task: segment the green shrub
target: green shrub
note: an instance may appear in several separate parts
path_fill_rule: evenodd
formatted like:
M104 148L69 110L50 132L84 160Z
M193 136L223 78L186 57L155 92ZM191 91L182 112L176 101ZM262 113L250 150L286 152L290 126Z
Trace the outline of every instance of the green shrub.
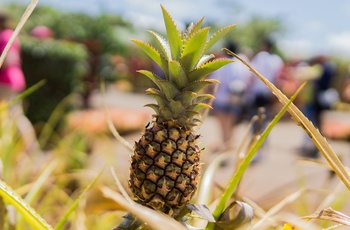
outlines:
M25 36L21 38L22 48L22 65L28 87L33 85L43 79L46 79L46 84L36 92L26 98L27 103L28 101L27 114L28 118L34 123L41 122L46 122L53 111L57 106L66 96L76 92L82 91L84 86L83 78L87 71L87 62L88 54L84 46L71 42L60 40L56 40L52 39L48 40L41 40L34 38Z

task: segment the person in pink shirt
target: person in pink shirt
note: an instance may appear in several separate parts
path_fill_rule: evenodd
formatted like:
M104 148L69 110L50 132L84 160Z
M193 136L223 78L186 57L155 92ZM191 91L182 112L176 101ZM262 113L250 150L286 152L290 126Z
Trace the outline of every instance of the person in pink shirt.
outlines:
M0 79L1 99L10 99L5 97L16 95L26 88L25 79L21 66L20 47L19 39L15 39L9 51L3 64L0 69ZM6 14L0 12L0 52L2 53L12 34L13 30L9 28L8 18Z
M25 77L21 67L21 57L20 42L18 38L16 38L10 48L4 61L4 62L0 68L0 104L7 103L13 99L26 88ZM24 143L27 151L40 150L39 145L37 141L35 132L33 127L31 123L25 115L23 111L22 104L19 102L12 105L9 110L10 118L13 118L23 138ZM6 13L0 12L0 54L2 54L14 31L10 28L9 22L10 23L8 15Z

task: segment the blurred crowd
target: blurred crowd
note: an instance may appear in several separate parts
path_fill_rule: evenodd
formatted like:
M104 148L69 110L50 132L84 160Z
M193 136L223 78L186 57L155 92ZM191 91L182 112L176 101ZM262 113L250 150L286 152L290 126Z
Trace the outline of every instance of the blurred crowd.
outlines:
M275 84L287 97L291 97L303 82L308 82L306 88L302 91L294 102L314 124L318 129L321 125L321 114L326 111L341 103L350 104L350 80L349 76L335 88L334 80L337 73L337 67L330 58L324 55L318 55L308 59L296 58L285 59L279 55L272 39L264 38L261 42L260 49L255 52L249 49L243 49L234 41L228 42L225 47L238 55L271 82ZM228 149L232 143L235 126L243 120L248 120L260 113L260 119L253 128L252 132L257 134L265 128L272 116L278 111L280 104L268 88L241 62L237 60L232 63L223 67L208 77L219 80L221 84L212 89L216 98L213 103L213 114L218 119L222 132L222 142L217 145ZM102 58L102 52L97 49L96 42L91 42L91 38L82 43L87 47L89 54L89 70L84 80L91 83L92 87L84 87L89 89L84 97L84 103L87 107L90 92L97 87L97 76L102 75L106 72L112 72L118 75L119 81L115 84L118 89L139 89L143 92L150 82L139 77L137 70L153 68L154 72L160 77L164 77L158 66L145 60L138 50L130 45L128 55L114 54L108 56L108 68L102 68L102 73L98 73ZM21 68L21 59L20 40L16 39L9 51L0 71L0 103L11 101L26 89L26 80ZM0 13L0 52L2 53L13 32L13 26L8 25L8 14ZM25 127L26 132L31 129L27 142L28 148L34 144L35 134L24 114L20 103L11 107L11 112L16 114L22 121L19 127ZM52 29L42 25L38 25L30 31L30 35L42 41L53 39L56 35ZM310 157L317 157L317 150L307 137L305 141L301 146L301 154ZM229 58L234 58L221 51L215 56Z
M239 49L237 43L230 41L226 46L226 48L237 54L257 71L280 89L287 97L291 97L297 90L303 82L307 82L307 86L303 89L294 102L314 125L319 129L321 125L321 116L324 111L332 108L339 102L350 102L350 81L347 77L342 84L341 90L334 87L334 79L336 75L337 68L330 58L324 55L318 55L308 59L293 58L286 60L277 54L275 45L272 39L266 38L261 41L260 50L255 53L245 50ZM235 126L240 122L244 120L250 120L263 109L263 115L260 120L260 127L258 127L258 121L254 124L252 132L257 134L266 127L266 125L271 119L271 115L276 114L281 105L268 88L240 61L236 61L213 73L210 77L219 80L221 83L214 91L216 99L213 104L213 115L217 118L222 130L222 143L219 143L220 148L213 150L220 150L232 147L234 130ZM309 138L305 136L304 141L301 145L299 151L302 156L314 158L318 156L318 151ZM228 56L225 58L234 58Z

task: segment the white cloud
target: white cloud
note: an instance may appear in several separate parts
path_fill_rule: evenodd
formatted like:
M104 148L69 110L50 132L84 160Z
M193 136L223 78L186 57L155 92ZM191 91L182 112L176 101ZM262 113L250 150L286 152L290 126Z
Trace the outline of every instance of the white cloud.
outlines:
M332 53L348 57L350 57L350 31L344 31L344 32L337 34L329 35L327 43Z

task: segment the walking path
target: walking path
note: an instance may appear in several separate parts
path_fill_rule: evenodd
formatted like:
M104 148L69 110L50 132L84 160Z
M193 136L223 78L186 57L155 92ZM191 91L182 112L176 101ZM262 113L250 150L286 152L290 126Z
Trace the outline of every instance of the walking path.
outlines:
M310 214L315 211L314 209L324 199L325 195L320 194L320 191L332 191L339 182L338 178L334 177L330 179L330 172L328 168L317 163L313 163L309 161L303 161L298 152L298 149L306 136L304 132L295 122L290 119L285 119L277 124L271 132L263 149L260 161L250 166L244 176L239 188L239 194L246 197L257 203L262 207L269 208L281 201L282 199L303 187L315 190L311 193L318 196L312 196L308 203L311 204ZM103 99L99 93L94 94L91 99L91 105L96 108L103 104L102 99L108 107L135 109L135 111L147 111L151 112L149 108L142 107L148 103L152 103L153 99L143 95L139 95L111 90L108 89ZM202 136L201 141L201 145L207 149L203 152L202 160L204 169L212 160L215 155L209 151L211 146L221 140L219 126L214 117L209 116L203 123L199 131ZM115 167L119 175L127 177L128 173L130 152L118 142L111 140L113 143L113 150L112 155L106 156L104 160L107 162L115 161ZM227 185L235 170L235 157L231 157L233 161L228 161L219 170L215 179L216 183L223 187ZM350 163L350 142L330 140L330 143L335 151L347 167ZM239 144L243 135L246 131L247 123L240 123L234 132L235 139L234 147ZM131 143L139 138L140 133L137 133L125 136L125 139ZM106 149L106 143L98 143L95 147L95 151L111 151ZM99 155L91 164L99 164L101 155ZM321 155L318 162L326 162ZM236 154L233 148L231 156ZM347 214L350 215L349 209Z

